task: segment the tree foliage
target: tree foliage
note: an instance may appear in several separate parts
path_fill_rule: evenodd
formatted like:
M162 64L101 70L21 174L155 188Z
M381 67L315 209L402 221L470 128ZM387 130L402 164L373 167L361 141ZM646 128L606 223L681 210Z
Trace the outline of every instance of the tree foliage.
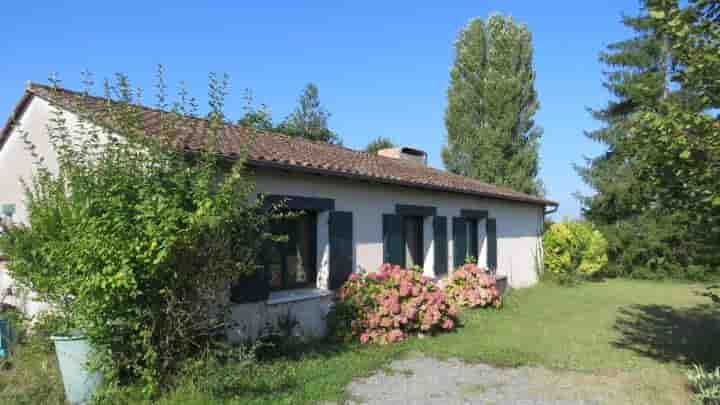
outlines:
M674 1L660 1L651 3L650 14L658 31L667 41L669 50L674 61L671 78L676 85L693 95L694 102L689 104L673 98L666 98L656 106L647 106L634 118L632 132L625 144L629 154L635 157L635 171L643 180L634 191L652 203L653 209L679 216L680 225L689 231L685 236L688 242L686 254L688 262L715 266L720 263L717 247L720 242L720 121L715 111L720 107L720 22L718 17L719 1L697 0L682 8Z
M330 143L340 143L340 138L328 128L328 120L331 114L321 106L319 98L319 88L315 85L309 82L303 90L298 100L298 105L294 111L276 128L277 131L292 136L300 136L312 140Z
M720 50L717 1L702 0L692 1L684 7L671 0L647 0L641 17L624 19L638 34L637 38L609 46L611 51L603 56L607 64L618 69L609 73L606 85L616 97L605 110L596 111L595 116L607 123L606 127L588 135L608 145L607 153L590 161L589 167L580 169L581 176L598 192L593 196L583 198L586 216L600 225L609 240L612 274L651 277L679 276L696 278L720 263L716 250L720 234L720 197L720 134L717 117L712 112L718 105Z
M460 33L455 46L456 52L454 65L452 69L445 120L447 132L447 145L443 151L443 160L448 170L494 184L506 186L528 193L539 194L544 190L538 177L539 165L538 148L542 131L535 123L533 117L539 107L534 82L532 36L526 26L518 23L510 17L492 15L485 21L478 18L472 20Z
M310 82L303 90L298 99L298 104L294 111L284 120L276 125L273 120L271 112L268 106L263 104L256 106L250 91L246 91L245 99L244 116L237 122L241 125L251 128L270 131L296 137L301 137L311 140L334 144L341 143L340 137L327 126L331 114L321 105L319 97L319 88Z
M114 100L108 103L85 94L81 102L60 106L61 95L52 98L53 113L47 129L60 169L50 170L37 155L36 175L27 184L28 224L11 224L0 238L0 248L7 254L10 276L64 313L100 352L108 381L118 381L112 377L139 377L153 393L183 359L197 352L228 324L226 293L242 275L253 274L256 253L267 236L264 230L268 217L259 213L260 202L254 196L252 178L245 172L242 157L233 164L217 156L225 122L221 121L226 80L211 75L209 133L205 143L191 155L176 147L183 144L180 117L195 109L183 101L169 106L161 79L158 107L172 110L160 116L159 132L148 133L138 105L138 95L125 76L119 75L114 83L106 83L106 95ZM64 107L78 112L79 122L73 121L64 111ZM107 133L107 126L117 132Z
M380 136L369 143L366 147L365 151L370 154L377 154L379 150L396 147L394 143L390 138Z
M251 128L270 131L274 129L271 110L267 105L263 104L256 106L254 102L252 91L247 89L244 95L245 105L243 109L244 113L242 117L238 122L238 124Z
M604 85L614 98L605 108L590 111L593 117L603 124L603 128L585 133L587 137L606 146L607 151L599 156L588 160L588 166L576 168L584 181L596 191L592 196L580 196L584 216L598 224L608 225L639 216L646 205L638 196L630 191L633 184L642 181L633 172L632 157L627 156L621 148L623 139L627 138L630 132L632 115L644 106L657 104L667 91L667 69L668 53L663 44L662 38L658 36L646 9L642 9L640 16L624 16L622 21L624 25L635 32L635 37L608 45L607 50L600 54L600 59L607 67Z

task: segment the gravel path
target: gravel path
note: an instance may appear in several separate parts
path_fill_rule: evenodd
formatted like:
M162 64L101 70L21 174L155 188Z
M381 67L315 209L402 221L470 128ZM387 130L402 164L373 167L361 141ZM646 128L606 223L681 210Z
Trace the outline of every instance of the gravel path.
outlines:
M498 368L483 364L468 364L455 359L443 361L419 355L407 359L395 361L390 366L367 378L355 380L348 388L348 404L432 404L543 405L641 404L633 397L631 389L621 376L606 377L585 373L551 370L540 367Z

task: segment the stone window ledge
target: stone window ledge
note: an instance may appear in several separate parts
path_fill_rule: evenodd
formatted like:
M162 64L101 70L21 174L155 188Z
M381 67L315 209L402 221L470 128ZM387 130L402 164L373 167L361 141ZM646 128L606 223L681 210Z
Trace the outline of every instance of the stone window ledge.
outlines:
M333 291L324 289L314 288L303 288L301 289L286 290L276 291L272 291L267 301L267 305L274 305L299 301L317 299L333 295Z

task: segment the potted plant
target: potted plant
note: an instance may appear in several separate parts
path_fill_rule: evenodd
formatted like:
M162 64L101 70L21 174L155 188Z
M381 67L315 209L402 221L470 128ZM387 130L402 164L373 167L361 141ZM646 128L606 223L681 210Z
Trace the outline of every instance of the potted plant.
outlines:
M102 377L101 373L90 368L88 364L92 352L92 348L87 339L81 335L68 334L68 335L51 336L55 346L55 350L67 400L71 404L83 404L89 401L95 393L102 381Z
M50 339L53 343L64 387L66 399L71 405L79 405L89 402L102 382L102 374L89 365L94 350L89 341L79 329L74 324L69 316L60 312L56 312L45 316L50 335Z

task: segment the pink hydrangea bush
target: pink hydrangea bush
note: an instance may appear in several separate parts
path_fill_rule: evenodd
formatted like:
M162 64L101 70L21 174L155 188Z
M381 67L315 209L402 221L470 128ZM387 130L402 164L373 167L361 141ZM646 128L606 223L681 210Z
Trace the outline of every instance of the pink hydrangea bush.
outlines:
M363 275L353 274L341 288L336 297L336 306L345 309L349 321L350 335L363 343L376 343L385 344L401 341L412 335L424 335L453 329L456 325L456 307L448 302L445 292L434 284L430 278L423 276L420 272L385 263L377 272Z
M502 298L496 286L496 278L485 269L479 267L471 262L453 271L448 278L445 288L449 301L458 306L471 308L480 307L494 307L499 308L502 303Z

